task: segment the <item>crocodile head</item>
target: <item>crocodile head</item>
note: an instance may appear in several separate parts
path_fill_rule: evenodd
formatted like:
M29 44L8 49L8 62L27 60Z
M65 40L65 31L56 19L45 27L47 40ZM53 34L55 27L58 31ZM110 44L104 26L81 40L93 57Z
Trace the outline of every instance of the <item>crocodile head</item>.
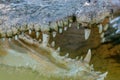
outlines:
M52 79L52 77L56 78L58 80L66 80L70 79L75 80L104 80L104 79L107 74L107 72L103 74L99 72L94 71L93 66L89 64L91 57L91 51L89 48L87 55L84 59L81 57L80 61L77 56L76 59L74 59L68 58L69 54L64 55L66 56L61 56L59 55L60 51L60 47L58 47L56 51L55 46L55 41L52 41L51 45L49 42L54 39L58 32L58 34L62 35L63 30L67 31L71 26L76 27L72 25L75 24L78 29L82 27L85 33L85 40L87 40L90 34L92 26L92 24L94 24L98 25L99 31L99 33L102 33L103 27L101 26L105 26L104 30L107 30L108 24L109 23L108 19L111 19L113 15L119 8L119 4L116 3L112 0L87 0L89 1L83 0L1 0L0 3L0 38L1 38L0 42L1 44L0 49L1 53L2 53L6 54L0 57L0 63L8 66L15 67L19 67L30 68L37 71L43 77L41 78L45 77L46 80L51 79ZM119 0L114 0L116 1L120 2ZM107 17L107 22L106 20Z

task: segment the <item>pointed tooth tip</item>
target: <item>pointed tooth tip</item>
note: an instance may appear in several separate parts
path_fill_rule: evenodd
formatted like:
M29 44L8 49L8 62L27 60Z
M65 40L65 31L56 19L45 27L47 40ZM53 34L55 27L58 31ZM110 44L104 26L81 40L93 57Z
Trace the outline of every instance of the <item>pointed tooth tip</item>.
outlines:
M84 31L85 35L85 39L86 41L89 37L91 32L91 29L86 29Z
M58 46L57 51L60 52L60 47L59 48Z
M103 38L104 38L105 33L103 33L105 32L101 33L100 37Z
M69 55L69 53L66 53L65 57L68 57Z
M77 56L76 59L77 61L79 58L79 56Z
M80 60L83 60L83 56L81 56Z
M91 59L91 49L89 49L87 54L85 58L84 59L85 62L89 63Z
M54 47L55 47L55 41L52 41L51 46Z
M99 26L98 24L99 33L102 33L103 27L101 23Z
M63 31L61 27L59 30L59 33L62 33Z
M37 30L36 34L36 38L38 38L40 34L39 33Z
M57 32L53 31L55 32L52 32L53 39L55 37L56 37Z
M64 27L64 31L67 31L67 27Z
M16 34L15 36L15 40L18 40L18 36Z
M106 72L100 75L100 79L97 80L105 80L103 79L107 76L108 72Z
M110 27L109 26L107 23L104 27L104 31L108 31L106 30Z

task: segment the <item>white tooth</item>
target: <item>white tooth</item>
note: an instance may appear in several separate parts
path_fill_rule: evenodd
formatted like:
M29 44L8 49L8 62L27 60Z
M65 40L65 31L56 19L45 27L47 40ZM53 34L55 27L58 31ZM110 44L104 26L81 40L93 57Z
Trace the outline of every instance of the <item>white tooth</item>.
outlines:
M73 26L72 25L72 23L69 23L69 27Z
M37 30L36 34L36 38L38 38L40 34Z
M79 56L77 56L76 59L77 61L79 58Z
M86 29L84 31L85 35L85 39L86 41L89 37L91 32L91 29Z
M64 26L67 26L68 24L68 19L65 19L63 22Z
M32 32L31 28L30 30L29 28L29 34L33 33Z
M18 36L16 34L15 36L15 40L18 40Z
M104 37L104 32L99 36L102 38Z
M64 30L65 31L67 31L68 26L67 28L65 25Z
M59 33L62 33L63 31L63 29L61 28L59 28Z
M100 34L102 31L102 29L103 27L101 23L99 26L98 24L99 32Z
M60 52L60 47L59 48L58 46L57 51Z
M83 56L81 56L80 60L82 61L83 60Z
M104 73L99 76L100 78L96 80L105 80L103 79L107 76L108 72L106 72Z
M55 32L52 32L53 38L56 37L57 32L53 31Z
M104 32L105 31L108 29L109 25L107 23L104 28Z
M67 57L69 56L69 53L68 53L64 56Z
M51 46L54 47L55 47L55 41L52 41Z
M105 38L102 38L101 42L104 43L105 42Z
M93 64L91 64L90 69L93 70L94 70Z
M44 33L42 33L42 43L45 48L48 44L49 40L49 38L50 36L48 34Z
M89 63L91 59L91 50L89 49L87 54L85 58L84 59L85 62Z

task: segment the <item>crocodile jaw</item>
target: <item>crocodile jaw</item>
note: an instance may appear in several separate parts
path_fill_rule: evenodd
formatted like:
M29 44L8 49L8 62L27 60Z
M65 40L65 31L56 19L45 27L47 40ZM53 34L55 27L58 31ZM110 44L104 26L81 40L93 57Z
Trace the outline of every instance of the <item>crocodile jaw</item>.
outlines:
M90 67L88 63L90 59L91 54L89 49L88 56L83 60L76 60L64 57L58 56L60 49L59 47L57 50L55 50L49 46L48 42L49 38L48 32L51 28L54 32L59 31L59 33L63 33L62 32L63 27L61 25L61 21L65 22L64 21L64 17L65 19L67 15L68 16L74 15L77 16L77 22L82 24L87 23L87 27L90 22L95 23L100 23L104 18L105 17L110 15L108 10L106 7L103 12L101 7L100 9L101 15L97 11L98 15L96 16L91 18L92 15L88 15L87 12L82 11L84 12L79 11L79 6L81 5L76 5L77 3L74 2L78 1L79 2L78 0L74 0L73 3L75 3L75 4L74 6L70 6L70 9L71 11L65 13L65 15L63 12L65 11L61 11L63 14L62 16L62 14L57 17L56 18L57 14L56 15L51 17L51 15L49 16L51 13L42 14L42 17L39 13L39 11L34 14L33 13L29 13L32 15L26 14L25 16L24 8L26 12L27 10L25 6L26 3L18 5L20 4L15 5L11 3L7 7L6 4L0 4L1 5L4 7L0 8L3 10L3 14L5 14L9 13L8 15L4 15L3 19L2 17L1 20L1 26L4 26L0 28L1 34L0 38L1 37L4 41L4 38L8 37L8 41L3 44L3 45L6 44L8 48L4 51L8 53L7 55L15 53L17 53L20 55L22 55L22 53L18 51L17 51L13 48L12 50L12 45L8 42L11 41L14 44L15 42L10 40L11 39L11 36L14 36L18 43L19 43L26 48L28 49L23 51L25 52L23 53L28 53L26 59L27 57L29 61L31 58L33 63L30 63L24 62L19 65L18 64L18 63L13 64L5 63L10 66L12 65L13 66L21 67L19 66L29 67L38 71L46 75L47 73L47 76L55 75L59 77L58 75L59 73L60 77L63 77L63 79L67 77L75 79L89 80L89 79L94 80L103 80L107 73L106 73L102 75L99 73L92 71L93 68ZM42 31L42 39L43 39L41 44L40 45L38 41L35 41L28 36L24 35L22 35L23 33L21 32L25 32L28 31L30 35L31 34L31 30L35 30L36 31L36 35L39 36L38 32ZM30 44L35 45L38 49L43 50L44 53L45 51L45 56L43 55L40 56L40 58L32 53L38 53L33 47L31 50L31 47L25 45L24 42L28 44ZM28 3L33 10L35 9L32 7L34 3L35 4L38 5L37 6L33 6L37 8L37 7L44 6L45 5L40 5L33 2L38 0L34 0L32 3ZM71 19L71 17L67 17L67 26L71 27L70 26L72 24ZM85 7L86 10L88 10L87 8L91 7L91 5L86 4L82 6ZM72 2L67 1L64 5L68 4L68 7L70 4ZM58 25L62 27L62 29L58 29ZM84 14L85 13L89 16L85 16ZM49 70L51 70L51 75L50 74ZM55 32L53 36L55 36L56 33ZM89 37L85 37L86 40ZM2 8L6 8L5 9L4 11ZM28 14L29 12L30 8L29 10L28 8ZM104 11L106 13L103 15ZM3 59L3 64L4 62L4 57ZM40 66L41 63L43 67ZM53 45L52 47L54 47L54 42ZM59 3L62 1L58 1ZM77 11L75 10L77 7ZM95 11L93 8L93 12ZM36 68L36 66L38 67L40 68ZM97 19L100 18L100 20ZM88 34L90 32L89 30ZM86 34L87 36L89 35L87 34ZM19 40L20 37L21 40ZM50 66L50 68L47 67ZM15 13L14 11L15 8ZM58 11L60 14L59 10ZM12 12L7 12L10 11ZM19 13L20 10L20 15ZM44 9L43 12L44 13ZM22 13L22 17L21 15ZM50 25L49 23L50 21ZM22 43L21 41L22 39Z

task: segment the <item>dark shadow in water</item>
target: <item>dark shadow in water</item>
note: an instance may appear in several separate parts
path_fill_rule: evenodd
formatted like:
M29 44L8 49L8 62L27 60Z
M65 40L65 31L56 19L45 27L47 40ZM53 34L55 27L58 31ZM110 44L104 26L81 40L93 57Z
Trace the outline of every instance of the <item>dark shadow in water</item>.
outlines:
M119 63L120 65L120 53L116 53L113 55L109 55L111 56L104 58L107 59L113 59L117 62L115 63Z

